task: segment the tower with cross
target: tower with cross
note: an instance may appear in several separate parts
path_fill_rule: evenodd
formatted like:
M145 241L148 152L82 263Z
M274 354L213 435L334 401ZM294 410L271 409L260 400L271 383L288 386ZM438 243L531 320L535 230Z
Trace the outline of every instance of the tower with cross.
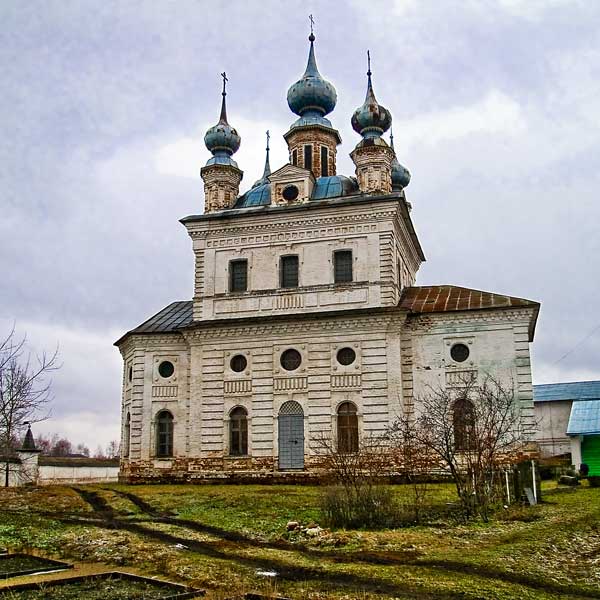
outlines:
M201 174L204 184L205 206L206 212L213 212L231 207L238 196L240 183L243 177L243 173L231 156L239 149L241 139L236 130L228 124L226 101L227 92L226 87L228 79L225 71L221 75L223 82L221 110L218 123L209 129L205 135L204 141L212 156L201 170Z

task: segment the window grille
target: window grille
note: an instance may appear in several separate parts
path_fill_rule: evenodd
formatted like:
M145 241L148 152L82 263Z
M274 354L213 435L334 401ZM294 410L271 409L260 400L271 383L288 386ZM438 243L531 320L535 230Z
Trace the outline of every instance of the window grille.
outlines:
M339 453L351 453L358 452L358 419L356 406L350 402L344 402L339 406L337 417L338 449Z
M346 250L341 251L336 251L334 254L334 282L339 283L352 282L353 278L352 265L352 251Z
M248 428L247 411L242 407L236 407L230 414L230 455L237 456L243 456L248 454Z
M242 292L247 291L247 271L248 267L247 260L236 260L230 262L230 278L229 282L230 286L230 292Z
M281 287L286 288L294 288L299 286L299 261L298 256L285 256L281 258L280 266L281 278Z
M169 457L173 455L173 417L169 411L163 411L158 414L157 418L156 455L159 457Z

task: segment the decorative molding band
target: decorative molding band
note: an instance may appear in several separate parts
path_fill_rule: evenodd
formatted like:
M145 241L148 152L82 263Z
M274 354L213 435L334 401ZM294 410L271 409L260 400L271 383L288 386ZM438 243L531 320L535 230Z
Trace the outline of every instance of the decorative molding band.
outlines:
M478 372L476 369L468 369L470 370L450 371L446 371L445 376L446 382L446 386L458 388L465 387L471 383L476 381Z
M300 294L289 294L285 295L279 295L274 297L273 308L274 310L278 310L299 309L304 308L304 295Z
M294 225L294 232L281 232L281 221L275 220L254 225L234 226L217 229L210 228L210 224L196 224L188 225L191 238L212 238L240 236L238 243L244 243L248 244L290 240L295 239L308 239L325 235L339 235L345 233L362 233L378 230L373 221L387 221L400 218L400 210L385 210L387 211L340 214L334 216L299 220L293 219ZM211 247L207 241L207 247ZM242 237L245 241L241 241Z
M333 390L348 389L356 389L361 387L361 375L345 374L338 375L333 375L331 379L331 387Z
M164 397L171 398L178 396L178 385L166 385L162 386L158 385L152 385L152 398Z
M224 381L224 393L232 395L241 394L246 394L252 391L252 379L234 379L236 380Z
M305 376L301 377L284 377L274 378L274 391L278 392L294 390L302 390L307 389L308 385L308 377Z

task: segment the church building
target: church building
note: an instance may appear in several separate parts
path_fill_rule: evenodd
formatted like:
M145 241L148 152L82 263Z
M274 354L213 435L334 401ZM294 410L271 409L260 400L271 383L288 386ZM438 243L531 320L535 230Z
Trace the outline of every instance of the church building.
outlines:
M514 387L527 436L533 436L535 426L529 346L533 339L540 303L515 297L449 285L415 286L418 269L425 257L414 228L405 191L411 175L398 161L393 143L383 137L391 127L392 115L375 97L369 60L365 101L351 116L351 125L360 138L350 154L355 167L354 177L337 174L336 157L342 138L328 117L338 101L335 87L320 75L315 56L315 37L311 31L307 70L289 89L286 100L297 117L285 134L290 162L271 172L268 145L263 175L244 193L239 194L243 172L233 158L242 140L227 118L225 77L223 73L222 106L218 123L207 131L204 141L212 156L201 170L205 196L204 213L181 219L190 237L195 261L194 295L191 300L175 301L115 342L124 360L122 404L121 473L122 481L190 481L215 478L281 479L300 472L308 476L318 472L319 456L313 440L320 436L330 437L341 451L356 451L363 436L384 433L398 416L415 412L419 398L429 389L464 385L465 380L477 380L489 373Z

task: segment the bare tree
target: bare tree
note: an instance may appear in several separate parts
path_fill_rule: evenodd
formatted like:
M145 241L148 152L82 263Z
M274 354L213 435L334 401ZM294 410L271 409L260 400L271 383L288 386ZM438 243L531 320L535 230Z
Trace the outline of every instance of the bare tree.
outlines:
M417 399L416 405L418 409L407 426L420 447L437 465L438 469L451 474L463 511L467 517L478 514L487 522L492 504L502 493L500 473L505 466L515 463L526 443L521 416L513 386L505 386L488 374L480 383L469 378L452 388L430 389L428 393Z
M0 344L0 445L5 455L5 486L9 485L10 464L9 460L25 426L30 423L35 423L47 417L44 410L51 397L51 386L50 373L58 369L58 349L51 356L44 353L37 355L27 350L25 337L17 340L14 327Z
M107 445L106 452L106 457L109 458L115 458L120 456L120 446L118 441L114 440L113 440Z

